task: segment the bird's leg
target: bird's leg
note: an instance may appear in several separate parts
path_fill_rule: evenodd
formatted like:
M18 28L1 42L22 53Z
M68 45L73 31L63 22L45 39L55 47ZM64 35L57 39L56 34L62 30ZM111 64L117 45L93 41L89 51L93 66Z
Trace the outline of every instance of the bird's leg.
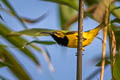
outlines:
M82 47L82 51L85 51L84 47L83 49Z

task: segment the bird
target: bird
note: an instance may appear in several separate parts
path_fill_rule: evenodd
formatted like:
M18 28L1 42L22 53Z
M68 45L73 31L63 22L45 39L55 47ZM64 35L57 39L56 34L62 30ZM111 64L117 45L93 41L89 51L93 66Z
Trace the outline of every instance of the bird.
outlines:
M43 32L41 33L48 34L60 45L71 48L77 48L78 46L78 31L69 31L55 30L56 31L48 32ZM87 31L83 32L82 47L83 47L82 50L84 50L84 46L85 47L91 44L95 37L98 35L99 31L105 27L105 23L103 22L95 28Z

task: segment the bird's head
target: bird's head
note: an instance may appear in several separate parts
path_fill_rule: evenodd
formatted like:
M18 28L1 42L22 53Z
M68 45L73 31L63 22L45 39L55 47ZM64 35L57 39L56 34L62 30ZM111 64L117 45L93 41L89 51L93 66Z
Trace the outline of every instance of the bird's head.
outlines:
M51 35L54 40L59 44L65 46L67 46L68 42L68 38L66 37L64 32L56 30L57 31L49 32L42 32L42 33Z
M64 38L65 37L65 33L61 31L57 30L56 31L48 32L40 32L43 34L48 34L52 36L54 36L60 38Z
M65 34L61 31L55 31L53 32L49 35L54 36L55 36L59 38L64 38L65 36Z
M67 46L68 42L68 38L66 37L64 32L60 31L55 31L50 34L57 43L64 46Z

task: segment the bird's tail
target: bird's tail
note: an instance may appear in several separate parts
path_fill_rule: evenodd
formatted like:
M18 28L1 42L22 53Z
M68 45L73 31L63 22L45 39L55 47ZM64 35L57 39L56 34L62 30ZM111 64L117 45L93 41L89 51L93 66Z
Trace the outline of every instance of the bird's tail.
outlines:
M97 35L99 32L99 31L105 27L106 27L105 23L103 22L100 24L95 28L89 31L92 33L93 33Z

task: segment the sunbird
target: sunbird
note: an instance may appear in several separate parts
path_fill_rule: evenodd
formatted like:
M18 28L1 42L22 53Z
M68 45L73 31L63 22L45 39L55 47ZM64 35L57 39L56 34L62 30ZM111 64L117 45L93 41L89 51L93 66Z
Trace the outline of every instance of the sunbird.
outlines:
M65 46L71 48L77 48L78 44L78 31L72 31L66 32L58 30L51 32L41 32L47 34L48 34L60 45ZM83 40L82 45L84 51L84 47L90 45L96 36L98 35L99 31L105 27L105 23L103 22L95 28L88 31L83 32Z

